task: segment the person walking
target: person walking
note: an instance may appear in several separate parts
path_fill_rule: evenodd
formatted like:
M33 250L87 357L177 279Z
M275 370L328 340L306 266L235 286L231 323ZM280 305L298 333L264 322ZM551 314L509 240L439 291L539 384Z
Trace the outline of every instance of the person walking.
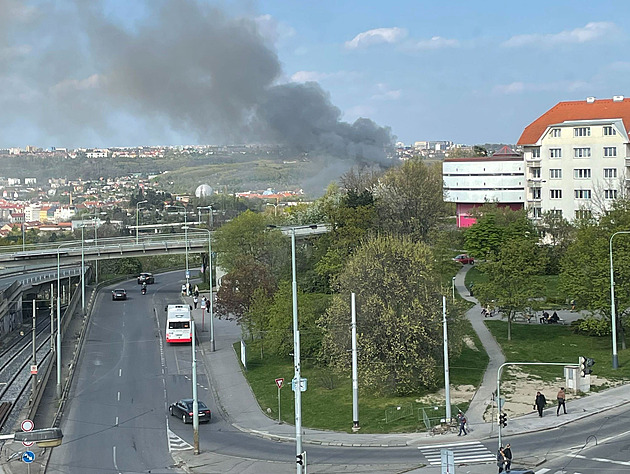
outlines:
M193 298L194 309L197 309L198 302L198 298L199 297L195 296Z
M543 410L546 404L546 399L544 395L539 391L538 391L536 395L534 407L538 410L539 416L540 417L544 416L543 415Z
M466 427L465 427L467 420L465 416L461 411L458 415L459 431L458 437L462 435L462 432L464 436L467 435Z
M503 446L501 446L498 451L497 454L497 460L498 472L501 473L503 472L506 460Z
M563 408L564 414L567 414L565 402L566 398L565 390L564 387L561 387L557 395L557 400L558 404L557 409L557 416L559 416L561 407Z
M506 472L510 472L513 454L512 456L511 445L508 443L505 448L503 452L505 459L505 468Z

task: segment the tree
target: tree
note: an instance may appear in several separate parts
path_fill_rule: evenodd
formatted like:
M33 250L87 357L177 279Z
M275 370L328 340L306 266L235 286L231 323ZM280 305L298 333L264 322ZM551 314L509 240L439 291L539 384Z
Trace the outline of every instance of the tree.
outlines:
M477 259L486 259L499 252L504 242L515 239L519 240L524 238L536 241L538 236L525 210L515 210L505 207L500 207L495 203L487 203L476 209L473 213L477 220L475 224L466 230L465 235L466 250Z
M489 260L479 265L480 270L487 275L487 282L475 284L475 294L483 305L491 303L500 309L507 318L508 326L508 340L511 340L511 323L516 313L531 307L533 300L541 295L542 288L539 282L535 277L543 272L546 264L546 255L533 239L521 238L505 241L497 253L492 255Z
M282 275L288 273L289 263L287 249L291 248L287 236L283 235L279 229L271 229L267 227L268 222L264 215L250 211L246 211L221 227L213 235L213 247L217 252L217 265L223 268L228 274L240 266L242 261L262 264L279 280Z
M232 268L230 272L223 276L221 284L217 293L215 309L218 316L228 319L233 319L247 325L247 316L256 295L259 301L262 295L269 297L275 291L276 283L267 266L250 258L249 260L240 259L240 264Z
M424 388L434 387L436 383L436 365L440 365L442 348L441 323L441 291L439 277L433 266L434 258L428 246L409 237L381 236L365 242L349 260L339 278L339 293L334 295L330 307L319 322L324 330L323 349L323 359L336 370L346 370L350 365L350 292L356 292L358 338L359 378L362 388L377 393L409 394Z
M569 245L575 239L575 227L568 221L564 218L551 211L543 213L542 218L536 226L540 235L542 241L547 249L548 259L548 266L546 274L558 274L560 270L560 263Z
M405 162L401 167L391 168L387 171L374 191L375 201L378 217L378 227L386 232L401 235L409 235L417 239L425 241L430 230L436 226L447 214L447 206L444 201L444 195L441 164L428 165L419 159L413 159Z

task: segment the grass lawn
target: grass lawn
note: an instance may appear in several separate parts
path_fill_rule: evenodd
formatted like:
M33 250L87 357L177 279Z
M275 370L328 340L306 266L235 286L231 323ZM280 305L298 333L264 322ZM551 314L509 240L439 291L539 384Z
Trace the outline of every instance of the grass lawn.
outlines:
M329 369L317 367L303 359L302 364L302 377L307 378L307 391L302 394L302 408L303 426L314 428L351 432L352 424L352 387L350 375L343 377L334 376ZM359 393L359 418L362 433L387 433L424 431L422 407L430 418L444 417L444 406L439 407L437 411L433 405L417 403L416 399L428 393L420 393L406 397L378 397ZM246 377L263 411L271 410L270 418L278 419L278 390L275 382L275 378L284 378L284 387L280 390L281 402L281 417L284 422L294 424L294 397L291 388L291 380L293 376L293 364L290 358L282 358L266 355L261 361L259 349L256 342L248 342L248 349ZM466 320L466 329L477 350L465 346L459 357L450 361L450 375L451 385L480 385L489 358ZM458 408L464 411L468 404L462 404L452 408L452 412L456 413ZM443 371L440 366L439 375L443 381ZM235 350L240 350L235 344Z
M512 324L512 341L507 341L507 322L501 321L485 321L488 327L502 348L508 362L565 362L577 365L579 356L591 357L597 362L593 368L593 374L611 380L630 379L630 349L618 351L619 367L616 371L612 369L612 337L592 337L574 334L569 326L555 325L522 324L518 323ZM526 372L540 376L543 380L550 381L563 374L562 367L558 366L532 366L525 368Z

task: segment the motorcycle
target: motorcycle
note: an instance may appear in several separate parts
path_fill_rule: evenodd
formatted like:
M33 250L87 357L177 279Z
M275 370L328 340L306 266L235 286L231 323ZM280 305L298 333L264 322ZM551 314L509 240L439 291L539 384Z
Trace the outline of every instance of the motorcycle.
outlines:
M145 295L147 290L146 287L143 286L141 290L141 294L144 295Z

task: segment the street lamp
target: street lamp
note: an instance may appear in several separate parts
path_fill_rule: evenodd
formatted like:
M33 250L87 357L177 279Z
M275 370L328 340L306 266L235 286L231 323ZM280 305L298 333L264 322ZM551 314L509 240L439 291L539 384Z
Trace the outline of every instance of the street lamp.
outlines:
M616 325L616 311L614 287L615 283L614 282L613 259L612 248L613 238L619 234L630 234L630 231L619 231L612 234L609 241L610 274L611 309L612 335L612 368L617 370L618 366L617 342Z
M213 292L212 269L212 261L211 238L211 231L204 229L196 229L199 231L204 231L208 233L208 253L209 257L208 261L209 267L209 300L208 302L209 306L208 311L210 322L210 333L211 351L214 352L215 350L214 326L213 319ZM203 325L202 328L203 331Z
M56 366L57 368L57 397L61 399L61 289L60 266L60 251L61 247L75 244L75 242L65 242L57 246L57 335L56 342L57 350L56 348L57 362Z
M81 225L81 284L82 306L82 311L85 316L85 270L84 259L85 261L84 254L84 231L85 225Z
M136 243L137 245L139 240L138 236L139 218L139 205L143 203L147 203L149 201L145 200L143 200L136 203Z

